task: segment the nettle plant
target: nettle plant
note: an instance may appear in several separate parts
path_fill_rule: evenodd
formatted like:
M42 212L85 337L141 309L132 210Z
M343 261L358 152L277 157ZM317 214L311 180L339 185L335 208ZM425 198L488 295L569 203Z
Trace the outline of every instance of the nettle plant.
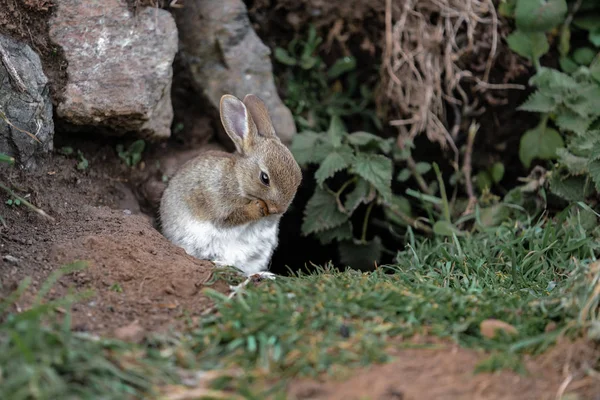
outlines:
M411 221L411 208L408 198L392 193L392 181L394 170L394 161L405 160L410 154L409 149L401 151L396 147L394 138L383 138L368 132L358 131L349 133L339 116L333 116L326 132L305 131L297 135L291 147L292 152L300 165L304 167L310 164L319 165L314 174L316 185L315 192L306 205L302 229L303 235L315 235L324 245L336 241L342 262L352 266L372 265L379 260L384 250L379 236L368 237L368 228L373 224L372 211L375 206L383 208L386 218L385 225L407 226Z
M537 70L529 83L537 89L518 109L540 114L540 122L536 127L525 132L521 139L519 155L524 166L529 168L534 159L557 161L550 178L550 188L553 193L569 201L582 201L600 190L600 2L593 0L583 0L568 2L564 0L514 0L501 3L500 12L515 19L516 30L506 39L511 49L532 62ZM551 50L549 38L557 43L560 70L542 66L539 59ZM580 39L575 41L572 37Z
M374 111L374 103L371 82L366 82L360 78L356 67L356 59L351 55L340 57L328 66L319 54L319 50L323 40L317 33L316 28L311 24L305 38L295 38L288 44L286 48L278 47L274 50L274 57L285 69L281 75L282 85L285 89L285 103L291 110L300 131L305 129L314 130L326 130L332 116L360 118L366 124L377 130L382 130L382 125ZM377 66L373 65L373 77L377 76Z

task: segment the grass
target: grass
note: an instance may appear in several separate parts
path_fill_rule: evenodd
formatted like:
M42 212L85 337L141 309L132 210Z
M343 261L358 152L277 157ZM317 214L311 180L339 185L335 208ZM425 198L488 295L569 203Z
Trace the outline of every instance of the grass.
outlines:
M569 223L577 220L579 210L574 208L551 221L522 225L506 225L458 239L418 241L409 240L393 265L380 267L372 272L340 271L326 265L313 273L284 277L255 286L250 285L232 299L209 289L208 293L214 298L217 312L204 318L188 332L138 345L93 338L69 331L68 313L57 318L53 311L59 304L41 302L31 310L19 314L7 313L7 308L18 296L3 301L0 310L0 398L22 399L35 398L95 398L152 397L143 394L162 384L179 382L183 371L214 370L242 370L244 374L216 380L212 385L215 390L233 388L245 398L265 398L270 394L281 393L287 379L297 376L309 376L387 360L389 346L399 343L397 339L423 332L449 338L465 346L488 350L492 356L478 367L481 372L505 367L524 373L520 358L522 354L543 351L560 335L581 335L598 331L598 306L600 299L600 270L594 262L600 246L593 233L580 224ZM489 318L501 319L519 330L515 338L504 335L489 340L479 333L479 322ZM256 388L266 381L279 383L263 392ZM544 332L551 320L558 327L551 332Z

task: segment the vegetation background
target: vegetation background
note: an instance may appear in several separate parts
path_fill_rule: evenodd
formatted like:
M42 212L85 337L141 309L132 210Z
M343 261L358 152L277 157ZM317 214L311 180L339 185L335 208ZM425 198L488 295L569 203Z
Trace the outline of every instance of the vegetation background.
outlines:
M131 335L105 335L103 329L73 330L71 309L95 295L73 284L90 265L89 260L66 260L66 266L40 275L44 282L26 279L13 286L3 284L0 305L0 399L96 398L346 398L340 380L354 389L353 398L469 398L477 390L486 398L594 399L600 392L600 272L599 255L600 129L600 3L594 0L449 0L337 2L248 0L246 4L252 26L271 51L276 86L285 105L291 110L297 130L290 147L304 173L304 182L282 226L282 243L273 260L273 270L283 276L268 282L243 281L233 270L213 272L202 293L208 300L199 308L181 311L176 328L156 333L144 326L143 339L133 341ZM164 183L169 179L162 169L149 167L165 147L145 140L81 139L63 135L53 157L70 163L73 173L104 180L92 153L106 143L120 164L119 173L135 185L155 175ZM20 224L28 209L44 217L51 216L18 185L29 176L12 171L14 158L3 154L5 203L2 211L5 225ZM388 370L372 380L384 382L382 392L360 386L360 377L369 375L362 366L389 362L399 371L412 368L422 375L451 377L432 390L431 382L403 379ZM101 290L123 300L132 291L127 280L114 279ZM166 146L175 147L185 124L175 106L174 137ZM435 365L409 362L436 356ZM166 10L177 2L148 2ZM55 283L71 282L52 297ZM139 204L152 203L151 195L145 195ZM457 373L452 364L465 367Z

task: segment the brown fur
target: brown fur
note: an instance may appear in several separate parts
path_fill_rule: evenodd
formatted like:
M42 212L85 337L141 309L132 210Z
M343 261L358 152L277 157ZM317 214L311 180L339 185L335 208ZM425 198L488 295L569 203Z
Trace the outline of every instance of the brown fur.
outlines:
M198 220L203 220L226 225L238 225L259 219L270 214L284 214L294 197L302 178L301 170L290 152L275 134L267 109L262 100L253 95L246 96L243 103L233 96L225 95L221 100L221 120L226 131L236 146L236 152L232 154L218 151L208 151L185 164L169 183L170 189L171 204L177 203L176 197L184 202ZM260 180L261 171L268 173L271 185L265 186ZM248 130L245 135L238 134L241 128Z

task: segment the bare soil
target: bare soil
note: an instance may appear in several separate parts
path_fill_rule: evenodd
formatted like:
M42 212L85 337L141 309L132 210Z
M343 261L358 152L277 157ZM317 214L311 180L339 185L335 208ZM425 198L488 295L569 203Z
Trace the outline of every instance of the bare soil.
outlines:
M6 221L6 226L0 228L0 247L2 255L0 262L0 296L8 294L27 275L33 279L32 292L36 291L51 271L77 260L88 261L88 269L73 273L61 279L50 294L51 298L64 296L68 291L90 289L95 293L93 297L75 306L73 310L73 328L107 335L135 321L145 330L160 331L173 325L181 327L187 317L197 316L211 304L201 291L207 285L211 285L212 263L195 259L167 241L154 227L152 217L142 214L134 194L128 187L129 171L116 156L114 148L107 145L94 152L84 152L90 166L84 171L77 170L78 158L55 154L36 172L22 173L13 168L2 170L2 181L17 189L17 193L43 209L54 218L55 222L47 221L23 206L9 206L3 200L0 204L0 213ZM219 290L226 291L226 285L218 281L214 286Z
M600 355L600 351L584 341L572 343L563 343L541 356L526 360L527 376L508 371L474 374L475 367L486 356L480 352L447 344L435 349L399 349L393 352L394 361L387 364L375 365L356 371L343 379L299 380L290 385L288 392L290 400L365 400L502 400L528 399L545 400L567 398L560 395L568 394L577 395L568 399L589 400L600 400L600 381L585 375L585 370L593 365Z

